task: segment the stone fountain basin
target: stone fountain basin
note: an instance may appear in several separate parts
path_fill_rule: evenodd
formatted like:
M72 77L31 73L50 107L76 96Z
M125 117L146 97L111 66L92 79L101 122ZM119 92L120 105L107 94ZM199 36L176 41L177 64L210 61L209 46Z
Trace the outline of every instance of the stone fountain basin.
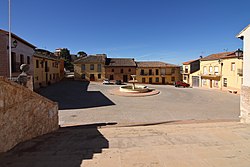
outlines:
M148 87L143 85L139 86L135 86L135 89L132 89L132 85L124 85L126 86L121 86L120 89L121 92L134 93L143 93L151 91L150 90Z

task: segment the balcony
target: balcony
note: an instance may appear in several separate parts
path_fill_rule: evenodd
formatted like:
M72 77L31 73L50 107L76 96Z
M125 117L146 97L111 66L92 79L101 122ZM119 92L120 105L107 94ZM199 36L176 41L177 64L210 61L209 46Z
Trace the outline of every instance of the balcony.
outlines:
M243 76L243 69L237 69L237 73L239 76Z

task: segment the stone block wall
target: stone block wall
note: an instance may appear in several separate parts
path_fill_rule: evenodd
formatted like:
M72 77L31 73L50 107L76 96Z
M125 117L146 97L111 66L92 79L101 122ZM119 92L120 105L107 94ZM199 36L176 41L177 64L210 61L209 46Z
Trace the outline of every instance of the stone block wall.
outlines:
M242 86L241 93L241 97L240 101L241 99L240 110L241 110L240 119L241 123L248 123L249 125L250 121L250 87L246 86Z
M6 78L0 77L0 128L1 126L0 135L0 152L4 152L10 149L19 143L44 134L54 131L58 129L58 107L57 103L51 101L22 86L15 83L7 80Z

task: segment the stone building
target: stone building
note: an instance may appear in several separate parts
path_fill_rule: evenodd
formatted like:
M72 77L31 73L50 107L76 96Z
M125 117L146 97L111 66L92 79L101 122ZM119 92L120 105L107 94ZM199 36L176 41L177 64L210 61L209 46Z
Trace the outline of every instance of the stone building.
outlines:
M9 56L9 47L11 47L12 52L11 53L11 67L12 75L13 77L17 77L20 73L20 65L22 64L26 64L30 65L29 75L33 75L34 71L32 60L32 57L34 53L35 46L21 38L16 35L12 33L11 35L12 39L12 46L9 46L9 32L0 29L0 76L10 77Z
M241 89L241 94L240 115L240 119L242 123L250 123L250 25L247 26L247 27L240 32L237 36L239 38L243 40L244 61L243 64L244 69L243 70L243 83Z
M78 58L78 59L74 61L74 75L76 80L80 80L95 81L101 81L105 79L105 70L106 58L107 58L106 54L99 54L95 55L91 55L84 57Z
M106 59L105 74L105 78L109 79L110 80L120 80L124 82L127 82L132 79L131 76L136 74L136 64L134 60L135 59L127 58L108 58Z
M136 62L137 66L136 73L136 80L140 83L159 84L174 84L174 82L181 80L180 67L180 66L175 65L157 61L146 61L142 62Z

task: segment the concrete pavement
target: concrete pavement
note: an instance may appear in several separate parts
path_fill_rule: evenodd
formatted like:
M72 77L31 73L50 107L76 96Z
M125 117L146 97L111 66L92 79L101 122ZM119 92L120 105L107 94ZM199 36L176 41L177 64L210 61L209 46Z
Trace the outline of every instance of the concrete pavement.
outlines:
M106 126L107 124L99 124L67 127L63 127L54 133L48 134L20 144L9 152L0 155L0 167L83 167L191 167L246 167L250 167L250 126L234 122L199 122L193 121L191 122L183 122L160 124L160 125L120 127L116 125Z

